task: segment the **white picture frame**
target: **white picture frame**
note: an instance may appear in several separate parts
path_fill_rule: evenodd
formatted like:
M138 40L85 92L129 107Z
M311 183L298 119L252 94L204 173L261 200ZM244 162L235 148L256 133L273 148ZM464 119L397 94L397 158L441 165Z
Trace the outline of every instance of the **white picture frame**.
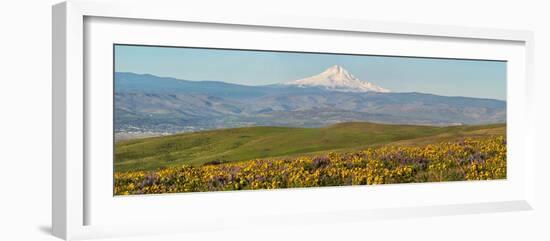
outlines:
M161 195L153 197L104 197L102 202L89 181L94 179L90 169L97 173L111 172L85 159L90 158L90 122L97 118L103 118L101 114L90 116L94 106L90 102L94 95L89 89L99 89L86 83L86 68L96 68L93 60L87 60L89 52L86 42L95 38L86 39L86 34L106 35L99 27L92 31L86 28L86 21L92 19L112 19L140 24L152 22L151 29L164 24L206 24L221 26L229 32L233 28L275 29L279 32L298 30L302 32L331 33L337 34L350 33L383 35L398 39L420 37L457 45L471 41L498 49L497 43L516 46L510 48L510 56L502 54L502 58L517 58L517 70L510 74L518 77L508 81L508 97L513 96L509 105L513 114L508 132L518 141L510 141L514 151L510 158L517 161L508 167L520 174L507 181L414 185L399 185L387 188L381 186L369 187L369 199L378 199L376 208L360 209L358 203L350 203L348 208L322 210L321 205L311 205L308 209L294 210L289 206L282 205L266 208L250 205L250 212L222 212L218 215L228 215L249 225L265 226L270 225L291 225L303 222L336 222L378 219L522 210L532 210L534 199L534 176L536 161L532 149L534 145L533 131L530 124L533 63L533 34L528 31L488 29L463 27L367 21L344 19L318 19L288 16L252 15L212 15L186 8L182 1L150 2L117 1L103 2L72 0L53 6L53 119L52 218L53 234L64 239L79 239L131 235L216 230L239 225L228 223L212 212L201 219L200 206L188 214L195 220L187 223L170 210L179 205L207 205L215 200L222 200L237 205L244 200L267 202L271 200L295 198L297 205L304 205L310 197L320 198L337 195L341 197L356 197L366 191L364 187L342 187L311 189L243 192L227 192L219 194L193 194ZM450 192L480 194L476 197L454 198L451 194L447 199L436 202L411 201L386 203L383 195L375 192L402 192L408 190L412 193L425 192L427 196ZM150 210L143 215L147 218L155 221L155 225L148 224L138 228L127 223L136 217L121 217L140 206L153 206L160 203L172 208ZM100 217L97 222L89 219L93 215ZM488 194L484 198L482 193L500 189ZM116 27L124 29L126 25L122 24ZM107 217L114 221L108 224ZM114 38L105 41L119 41ZM143 42L160 40L148 39ZM129 31L126 36L134 36ZM334 199L339 203L344 199Z

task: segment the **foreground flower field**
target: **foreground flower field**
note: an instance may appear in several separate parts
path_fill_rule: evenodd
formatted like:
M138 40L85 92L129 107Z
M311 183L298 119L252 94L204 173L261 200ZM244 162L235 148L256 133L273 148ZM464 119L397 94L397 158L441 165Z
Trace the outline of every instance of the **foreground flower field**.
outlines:
M213 162L199 166L186 166L165 168L154 171L141 171L115 172L114 179L115 195L149 194L241 190L332 186L365 185L399 183L439 182L448 181L506 179L506 140L502 135L477 139L470 138L458 141L416 146L386 146L369 148L363 151L350 153L330 153L326 156L312 157L301 157L289 159L257 160L221 163Z

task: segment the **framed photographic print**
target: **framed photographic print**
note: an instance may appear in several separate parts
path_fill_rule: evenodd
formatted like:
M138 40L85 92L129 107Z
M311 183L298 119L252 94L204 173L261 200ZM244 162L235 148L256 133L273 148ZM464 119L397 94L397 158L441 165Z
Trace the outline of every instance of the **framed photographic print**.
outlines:
M182 3L136 3L124 9L122 2L101 3L85 1L69 1L53 7L53 101L54 105L53 190L53 229L55 235L65 239L73 239L143 234L204 231L243 227L343 221L523 210L531 210L535 159L529 150L533 140L529 120L532 37L531 32L333 19L316 19L282 16L212 16L184 8Z

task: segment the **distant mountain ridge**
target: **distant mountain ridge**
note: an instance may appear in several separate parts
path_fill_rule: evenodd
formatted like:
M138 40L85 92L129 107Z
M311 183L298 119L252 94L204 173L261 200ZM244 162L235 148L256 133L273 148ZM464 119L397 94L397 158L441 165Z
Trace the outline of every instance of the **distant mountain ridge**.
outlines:
M316 127L351 121L366 121L382 123L431 125L445 126L450 125L502 123L506 121L506 102L498 100L463 97L451 97L420 93L398 93L379 91L344 91L340 88L326 88L326 86L285 84L281 85L251 86L233 84L217 81L191 81L145 74L123 73L116 72L115 77L115 132L166 132L170 133L247 126L271 126Z

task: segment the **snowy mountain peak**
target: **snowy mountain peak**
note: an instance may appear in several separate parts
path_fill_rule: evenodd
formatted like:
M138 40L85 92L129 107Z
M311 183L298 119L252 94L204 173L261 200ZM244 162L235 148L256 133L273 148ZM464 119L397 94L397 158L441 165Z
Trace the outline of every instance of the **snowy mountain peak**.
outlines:
M347 71L340 66L338 65L334 65L330 67L323 72L326 73L337 73L346 72L347 74Z
M301 87L319 87L331 90L349 92L389 92L389 90L383 88L372 83L367 81L361 80L355 77L342 67L338 65L335 65L330 67L321 73L317 75L306 78L288 82L284 83L286 85L293 85Z
M355 78L349 72L338 65L334 65L327 69L323 72L320 74L327 76L331 76L335 77L337 76L341 79L346 79Z

